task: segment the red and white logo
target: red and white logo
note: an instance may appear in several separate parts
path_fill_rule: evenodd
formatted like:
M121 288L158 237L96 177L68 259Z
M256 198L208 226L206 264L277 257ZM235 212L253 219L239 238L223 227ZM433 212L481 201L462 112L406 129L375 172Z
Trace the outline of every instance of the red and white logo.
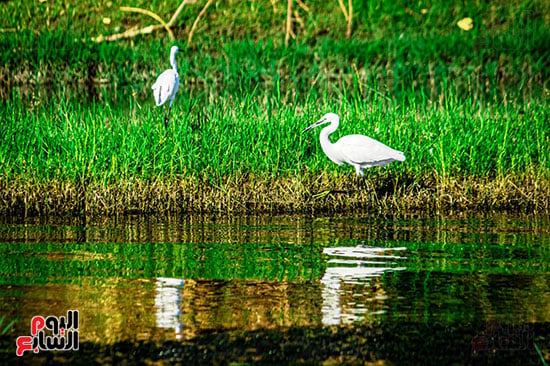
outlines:
M77 351L79 348L79 310L69 310L66 316L50 316L44 317L39 315L32 317L30 328L31 332L31 336L19 336L16 341L17 348L16 351L17 356L22 356L25 351L32 351L35 353L42 351Z

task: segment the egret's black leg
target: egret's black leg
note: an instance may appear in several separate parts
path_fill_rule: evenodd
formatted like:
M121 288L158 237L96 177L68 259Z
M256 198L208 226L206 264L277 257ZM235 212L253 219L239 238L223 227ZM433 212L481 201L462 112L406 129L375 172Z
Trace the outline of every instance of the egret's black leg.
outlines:
M363 177L363 181L368 192L369 191L371 190L366 178L364 174L361 176Z
M360 186L361 176L364 183L365 187L367 190L367 192L370 191L370 187L366 179L365 175L363 171L360 171L358 175L357 173L357 191L361 190L360 189Z
M363 173L363 180L366 188L369 195L368 204L369 208L371 205L371 198L370 200L371 193L370 195L371 191L374 196L374 198L378 205L380 205L380 203L378 199L376 191L373 189L372 189L368 183L366 176Z
M168 109L168 113L166 117L165 118L165 127L168 128L168 124L171 110L171 106L169 106Z
M370 187L364 174L361 170L357 176L357 192L359 192L360 187L360 183L361 179L360 176L361 176L365 186L367 194L367 203L370 208L371 202L369 194L370 192Z

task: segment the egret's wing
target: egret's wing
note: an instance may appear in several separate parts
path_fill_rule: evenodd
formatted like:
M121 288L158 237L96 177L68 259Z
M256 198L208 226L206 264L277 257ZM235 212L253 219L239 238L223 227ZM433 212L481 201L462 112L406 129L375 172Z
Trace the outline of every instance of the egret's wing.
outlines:
M152 87L155 99L156 105L159 106L165 103L173 93L176 81L175 73L173 69L169 69L161 73Z
M395 160L404 161L404 156L401 152L397 151L378 141L367 136L361 135L349 135L343 137L339 140L336 143L343 157L345 157L350 163L359 165L362 167L383 166Z

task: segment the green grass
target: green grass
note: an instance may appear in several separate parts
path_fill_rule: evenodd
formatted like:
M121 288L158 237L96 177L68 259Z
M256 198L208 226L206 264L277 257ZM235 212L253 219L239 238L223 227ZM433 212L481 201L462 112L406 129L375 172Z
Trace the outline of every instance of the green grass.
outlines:
M116 33L135 26L145 26L155 22L142 15L119 11L117 0L111 5L80 2L76 5L44 4L26 1L16 8L12 3L0 4L0 13L6 21L3 29L14 30L0 33L0 77L0 86L22 86L25 92L29 84L47 84L51 94L73 93L82 89L103 101L117 101L121 95L137 94L141 101L149 96L149 88L157 74L168 66L168 51L171 43L178 43L184 51L178 59L183 87L191 97L201 93L218 95L225 90L230 94L260 92L271 94L277 89L281 102L294 103L313 93L315 97L334 96L345 86L349 89L358 83L365 83L397 102L405 99L413 88L430 100L436 100L451 87L456 95L491 101L520 97L524 99L548 97L550 26L548 3L519 1L504 4L470 2L451 5L443 0L425 6L400 3L369 2L355 5L353 39L345 40L345 22L336 2L309 2L309 12L297 7L305 23L303 28L296 24L297 39L284 48L284 2L278 1L276 14L270 1L220 3L210 9L199 24L193 45L187 44L186 38L201 4L186 7L173 28L178 40L171 42L164 31L113 43L94 43L89 40L94 35ZM176 7L160 2L138 4L134 4L157 12L166 20ZM455 23L465 15L474 18L475 29L465 33ZM102 23L104 15L113 19L109 26ZM4 93L3 99L11 98L11 93ZM50 14L42 11L49 6Z
M538 356L540 357L541 363L544 366L548 365L547 364L546 360L545 360L543 355L536 343L533 343L534 347L537 352Z
M423 175L433 172L443 176L491 175L513 173L529 173L545 177L550 167L549 105L545 102L527 105L477 105L471 100L461 100L453 95L446 96L444 105L427 109L414 104L396 106L381 97L363 98L359 95L343 100L307 101L298 105L284 105L275 99L244 96L237 98L219 99L215 104L178 99L169 129L164 129L161 112L148 103L144 106L130 98L126 106L112 107L108 104L96 103L87 106L62 100L45 106L37 106L30 112L15 99L5 106L5 117L1 136L3 143L0 147L0 174L7 178L25 176L41 179L98 180L107 183L116 179L206 175L217 177L253 173L265 176L284 174L296 175L337 170L351 173L351 167L338 168L325 157L318 142L319 130L304 134L299 132L328 111L339 112L343 118L341 128L334 134L333 141L345 134L362 132L406 153L407 162L391 164L392 175Z
M77 187L100 186L105 189L128 182L191 182L234 194L250 176L268 186L280 178L299 198L308 192L310 182L319 182L315 189L327 190L340 176L351 182L352 168L335 166L323 155L318 142L318 131L302 135L300 131L329 111L340 113L343 123L332 139L351 133L364 133L406 153L407 162L368 172L377 192L410 194L425 188L439 198L458 180L466 194L478 194L477 186L496 184L503 192L512 190L525 198L539 195L548 187L550 166L549 69L550 22L547 3L518 1L507 3L435 1L429 5L385 2L354 2L353 38L345 40L346 24L336 2L310 1L306 10L294 4L300 18L293 23L297 36L288 47L284 46L285 3L265 1L215 3L200 22L192 45L184 41L202 4L186 7L173 28L177 41L168 40L164 31L112 43L93 43L90 37L153 23L147 17L118 11L119 2L105 3L50 4L25 1L16 7L11 3L0 3L0 13L6 20L0 40L0 105L1 121L0 142L0 182L5 189L4 207L12 207L14 201L30 205L21 190L44 190L50 183ZM168 131L164 131L160 110L154 108L150 88L156 76L168 66L167 49L174 42L184 50L178 57L181 84ZM131 5L148 8L167 20L176 6L162 2L138 3ZM474 29L466 33L455 25L465 15L474 18ZM104 16L112 19L109 25L103 23Z
M7 334L16 321L15 319L14 319L6 325L4 327L3 324L6 319L5 320L5 315L2 315L2 317L0 317L0 328L1 330L3 326L3 330L0 333L1 336L3 336Z

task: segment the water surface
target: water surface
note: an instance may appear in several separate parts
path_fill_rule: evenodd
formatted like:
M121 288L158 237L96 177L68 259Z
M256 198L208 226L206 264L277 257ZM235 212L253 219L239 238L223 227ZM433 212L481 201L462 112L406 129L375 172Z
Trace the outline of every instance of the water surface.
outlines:
M30 319L35 315L64 315L70 308L79 310L81 352L98 352L114 345L144 343L152 346L153 360L161 359L165 343L196 345L215 335L215 341L230 344L233 353L224 360L245 361L263 360L268 351L252 340L250 333L284 353L286 358L270 360L308 359L293 348L281 349L286 339L293 345L293 334L312 342L309 352L315 361L329 361L336 356L316 353L311 349L326 352L320 337L344 338L340 351L352 347L344 361L372 360L393 361L414 359L414 351L422 346L427 358L437 345L427 341L432 338L448 337L456 361L476 360L480 357L502 357L524 363L540 363L550 348L550 338L547 325L550 321L550 221L547 217L498 215L424 218L264 216L220 217L200 216L160 217L15 219L2 217L0 235L0 330L14 320L2 336L3 358L15 359L15 338L29 334ZM403 342L398 356L381 348ZM29 362L45 356L43 352L24 356ZM241 339L242 352L236 355L234 340ZM363 347L370 347L370 354L358 353ZM185 361L187 350L176 354ZM73 357L66 352L59 357Z

